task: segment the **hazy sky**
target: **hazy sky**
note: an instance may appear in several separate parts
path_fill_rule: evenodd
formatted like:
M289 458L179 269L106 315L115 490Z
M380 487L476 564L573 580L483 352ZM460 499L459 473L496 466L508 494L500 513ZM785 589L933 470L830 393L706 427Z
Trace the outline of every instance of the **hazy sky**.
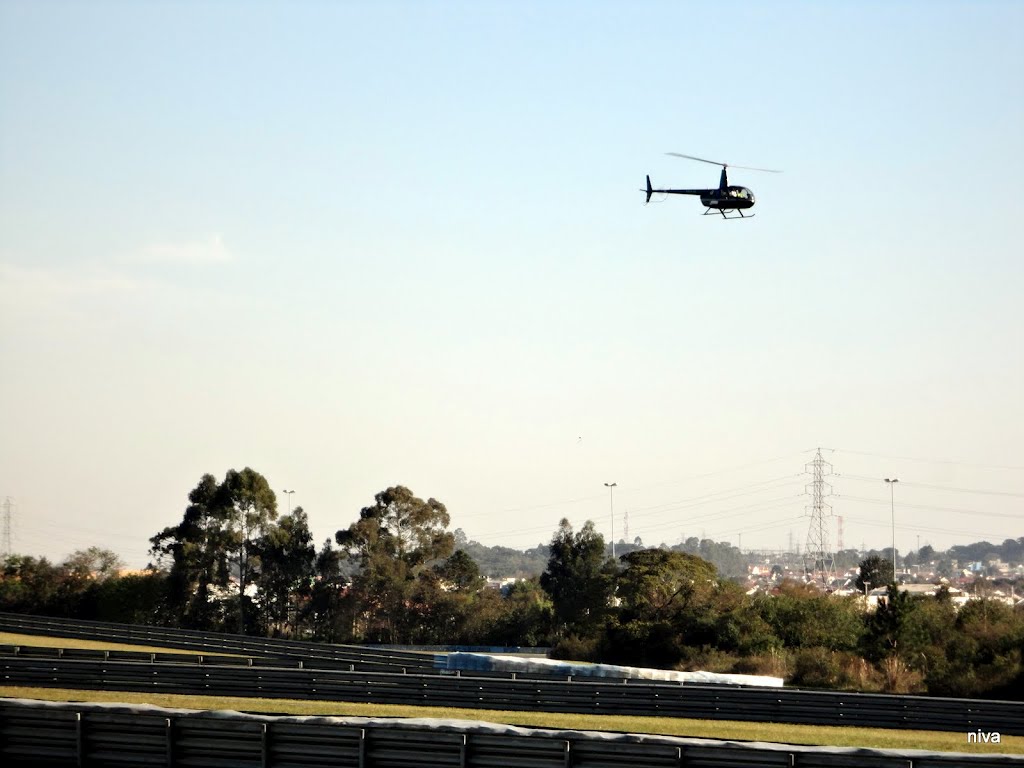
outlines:
M753 547L784 547L807 538L806 466L818 445L834 468L832 508L843 516L846 546L888 546L891 490L880 478L894 476L899 549L1024 536L1024 214L1024 4L1013 2L746 3L452 2L0 2L0 500L14 502L14 550L54 558L93 544L111 547L135 567L146 563L149 536L178 521L200 475L252 466L306 509L319 542L351 523L376 492L396 483L445 502L456 526L483 543L525 547L548 540L561 517L611 528L607 482L615 482L616 539L629 509L629 535L653 544L701 535ZM738 223L703 216L697 199L677 197L643 206L644 175L667 187L716 186L717 168L666 156L667 151L786 171L781 176L733 170L731 180L756 190L756 218Z

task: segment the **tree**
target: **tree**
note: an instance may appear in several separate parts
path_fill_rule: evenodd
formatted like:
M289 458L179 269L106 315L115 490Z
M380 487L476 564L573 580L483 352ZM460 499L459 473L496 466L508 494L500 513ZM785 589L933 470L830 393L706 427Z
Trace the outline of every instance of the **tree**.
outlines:
M618 575L616 593L621 602L616 622L610 622L601 657L614 663L672 668L681 660L684 645L683 636L694 624L694 614L708 612L718 573L711 563L695 555L683 552L657 549L646 549L628 553L619 559L625 567Z
M596 532L593 522L588 520L577 534L567 519L562 519L550 543L548 565L540 580L540 584L551 597L556 618L563 632L590 633L602 622L608 611L614 587L614 564L604 557L605 544L602 536Z
M78 618L92 619L96 618L97 608L96 602L97 588L101 583L117 578L118 572L123 566L123 562L117 554L112 551L93 546L85 550L78 550L67 557L57 570L57 589L49 611Z
M914 616L920 604L917 599L890 583L885 601L880 601L876 611L867 618L867 631L864 637L865 656L871 660L876 661L895 655L901 655L906 661L913 653L918 652L926 640L921 623L914 620Z
M445 561L434 566L434 570L442 584L450 585L456 592L472 593L482 588L486 583L476 562L464 550L456 550Z
M228 577L227 558L227 540L224 523L224 512L217 503L219 486L212 474L204 474L196 486L188 495L189 503L179 524L166 528L151 538L151 554L155 557L157 566L168 568L168 613L172 623L197 629L218 629L213 619L214 612L210 593L212 588L226 586Z
M871 555L861 562L859 566L859 574L855 583L858 590L864 593L866 585L868 589L883 586L892 582L893 572L893 565L891 560L875 555Z
M716 568L709 562L699 557L685 553L654 549L648 549L629 553L621 558L626 567L618 577L617 593L622 602L623 612L633 617L656 621L671 619L680 612L689 609L700 597L710 592L717 578Z
M395 486L376 494L374 504L361 510L359 519L347 529L337 531L336 540L345 555L358 563L359 569L353 581L354 596L363 613L369 638L394 643L405 642L410 630L410 620L405 609L411 599L417 577L430 564L447 558L454 550L454 535L447 531L449 516L445 506L433 498L424 501L402 486Z
M311 624L314 637L332 643L350 641L354 639L354 624L355 620L353 602L349 589L349 575L344 563L341 552L333 548L331 540L327 538L316 557L314 567L314 581L311 588L310 600L304 611L304 616Z
M808 585L785 580L779 587L777 594L771 597L759 597L755 601L761 615L773 632L787 648L805 648L820 647L831 651L856 649L863 633L862 610L855 599L826 594Z
M95 610L94 615L87 617L101 621L129 624L159 624L161 611L165 609L166 603L167 574L156 571L149 571L141 574L133 574L107 579L93 585Z
M190 502L179 525L166 528L151 539L151 552L161 566L170 561L168 579L168 605L173 622L200 629L223 629L226 593L233 567L238 573L238 625L244 633L246 626L246 604L249 599L245 593L251 570L249 554L255 537L262 535L267 524L276 517L276 498L264 476L248 467L241 471L230 470L219 485L213 475L205 474L188 496Z
M502 613L491 623L486 636L488 642L504 645L517 645L537 646L551 644L554 624L554 612L551 600L547 593L540 585L538 577L514 583L502 601Z
M102 582L112 577L116 577L119 571L124 568L124 563L120 556L108 549L92 546L85 550L78 550L68 556L62 564L62 567L70 571L83 580L91 580L97 582Z
M0 574L0 611L36 614L45 614L51 606L56 593L58 578L58 569L45 558L12 554L7 556L3 562Z
M245 635L247 624L247 605L250 599L246 594L246 589L251 577L250 553L255 538L263 535L268 524L277 517L276 497L266 479L258 472L247 467L241 471L229 470L218 491L218 505L225 509L231 558L238 571L239 631Z
M256 582L258 589L258 598L264 613L264 622L268 630L295 630L299 614L295 600L297 596L308 596L313 580L316 554L308 524L308 518L302 507L297 507L292 513L281 518L275 524L268 526L263 534L254 542L253 553L258 558L259 566Z

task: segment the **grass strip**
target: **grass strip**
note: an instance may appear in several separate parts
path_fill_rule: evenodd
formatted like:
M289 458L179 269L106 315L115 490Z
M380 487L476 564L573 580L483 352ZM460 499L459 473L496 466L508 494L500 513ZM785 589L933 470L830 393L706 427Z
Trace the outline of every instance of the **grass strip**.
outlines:
M321 701L117 692L0 686L0 697L23 698L57 701L75 701L147 704L173 708L231 710L276 714L378 717L421 717L472 720L539 728L652 734L730 740L775 742L793 744L894 749L919 749L948 752L1024 754L1024 737L1002 736L1000 744L967 743L967 733L765 723L656 717L593 715L409 706Z
M189 650L143 645L134 645L121 643L57 637L0 632L0 645L7 645L96 650L109 650L168 653L214 656L239 656L235 654Z

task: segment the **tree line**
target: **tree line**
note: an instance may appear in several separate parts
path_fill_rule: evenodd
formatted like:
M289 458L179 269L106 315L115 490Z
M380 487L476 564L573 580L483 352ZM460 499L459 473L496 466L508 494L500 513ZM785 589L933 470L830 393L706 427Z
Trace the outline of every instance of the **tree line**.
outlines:
M302 507L280 516L271 486L257 471L229 471L222 481L205 474L191 492L181 521L158 532L150 541L154 568L146 574L116 577L116 555L95 548L78 553L59 565L26 556L7 557L0 575L0 610L326 641L432 645L551 646L556 657L633 665L782 676L792 685L1021 699L1023 689L1024 615L1001 603L982 599L956 610L943 589L936 598L913 597L891 588L886 604L869 614L857 598L826 595L807 585L786 581L772 594L749 594L702 555L698 540L678 549L632 547L614 561L591 521L577 530L563 519L547 545L543 572L500 591L488 587L464 537L450 531L446 505L398 485L379 492L352 523L316 548ZM862 562L862 578L881 585L892 566L877 556Z

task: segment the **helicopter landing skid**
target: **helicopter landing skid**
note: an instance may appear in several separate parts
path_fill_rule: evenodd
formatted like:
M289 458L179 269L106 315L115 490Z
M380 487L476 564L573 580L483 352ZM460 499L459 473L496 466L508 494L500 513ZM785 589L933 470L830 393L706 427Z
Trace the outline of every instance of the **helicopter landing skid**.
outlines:
M729 219L727 220L753 218L755 214L744 215L741 209L729 209L734 210L737 215L728 216L725 209L718 209L707 207L705 211L702 215L720 214L723 219Z

